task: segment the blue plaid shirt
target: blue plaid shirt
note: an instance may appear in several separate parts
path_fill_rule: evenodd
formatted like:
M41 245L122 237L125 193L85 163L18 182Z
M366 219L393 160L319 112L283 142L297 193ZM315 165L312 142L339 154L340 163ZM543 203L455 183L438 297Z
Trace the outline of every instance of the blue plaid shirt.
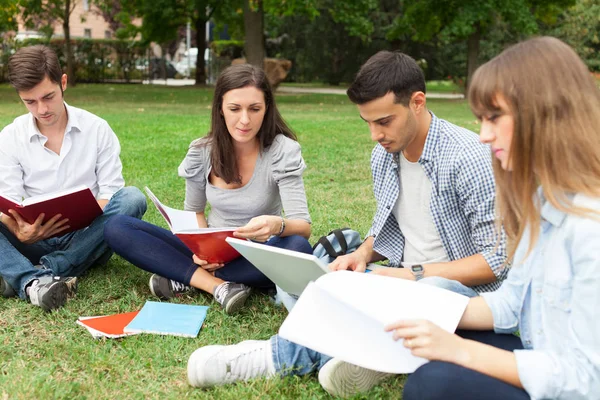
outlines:
M444 248L450 260L462 259L479 253L484 257L497 278L495 282L473 287L477 292L486 292L498 289L507 272L505 265L506 253L504 233L498 246L495 222L495 187L489 146L480 143L477 135L470 131L439 119L431 112L432 118L422 155L418 161L433 185L430 203L430 212ZM367 236L374 236L374 251L387 258L392 266L400 266L404 252L405 239L392 212L399 195L399 153L391 154L378 144L372 152L371 161L374 193L377 205L377 209L372 226Z

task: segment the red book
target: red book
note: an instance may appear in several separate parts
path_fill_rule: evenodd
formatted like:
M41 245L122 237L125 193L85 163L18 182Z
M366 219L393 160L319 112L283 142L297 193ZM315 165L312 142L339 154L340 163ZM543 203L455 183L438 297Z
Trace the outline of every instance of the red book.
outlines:
M172 231L197 257L210 263L226 263L240 256L241 255L224 240L228 237L234 237L233 234L236 228L199 228L195 212L173 209L162 204L149 188L144 187L150 199L164 218Z
M0 211L9 216L8 210L13 209L23 217L30 224L34 223L41 213L45 214L44 221L47 221L56 215L61 214L63 218L69 218L67 225L71 227L64 231L62 231L57 235L63 235L70 232L84 228L90 225L96 217L102 214L102 210L93 195L90 189L83 185L76 187L43 195L30 197L19 203L5 197L0 194Z
M80 325L85 326L94 337L100 337L117 338L136 334L134 333L128 333L124 332L124 328L136 317L139 311L96 317L80 317L77 322Z

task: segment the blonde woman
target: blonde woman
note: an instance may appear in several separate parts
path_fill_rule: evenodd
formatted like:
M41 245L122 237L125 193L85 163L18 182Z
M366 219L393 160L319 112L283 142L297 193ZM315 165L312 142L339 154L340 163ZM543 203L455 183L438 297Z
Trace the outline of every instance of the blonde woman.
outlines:
M499 290L471 299L460 323L458 334L451 334L427 321L399 321L386 328L415 355L432 360L409 377L405 385L403 399L600 399L600 92L585 65L571 48L555 38L540 37L515 45L481 67L475 74L469 92L470 107L481 122L481 141L491 144L497 185L497 202L509 240L509 259L513 259L511 272ZM339 363L321 368L320 381L330 392L345 395L368 389L387 375Z

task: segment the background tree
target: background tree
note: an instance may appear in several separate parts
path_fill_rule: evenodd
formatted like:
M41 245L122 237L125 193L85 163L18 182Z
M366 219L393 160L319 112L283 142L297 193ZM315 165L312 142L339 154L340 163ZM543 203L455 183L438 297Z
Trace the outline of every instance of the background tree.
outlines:
M67 75L71 86L76 84L75 76L73 50L70 33L70 18L74 10L78 0L19 0L19 6L25 25L30 27L41 24L43 26L37 26L38 30L45 30L48 32L53 32L53 27L56 22L62 25L65 43L65 52L67 63Z
M18 4L17 0L0 0L0 34L11 31L16 31L17 27L17 22Z
M563 8L573 4L575 0L423 0L416 2L405 2L403 12L397 17L388 33L388 38L394 39L407 34L414 40L420 42L430 41L437 36L444 38L449 42L467 41L466 86L478 65L481 40L492 28L499 21L504 21L513 29L525 36L536 32L538 28L537 21L542 20L549 21L557 16Z
M594 71L600 71L600 3L596 0L577 0L576 4L568 9L557 18L558 21L555 26L550 27L544 32L562 39L574 48L586 63L589 68Z

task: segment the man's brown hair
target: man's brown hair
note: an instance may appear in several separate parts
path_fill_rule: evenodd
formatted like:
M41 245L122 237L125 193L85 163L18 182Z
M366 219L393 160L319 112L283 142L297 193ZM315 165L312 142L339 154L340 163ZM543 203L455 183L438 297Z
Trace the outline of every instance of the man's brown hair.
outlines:
M54 83L60 85L63 73L56 53L48 47L41 45L26 47L22 48L10 57L8 64L8 79L10 83L18 92L30 90L44 80L46 76Z

